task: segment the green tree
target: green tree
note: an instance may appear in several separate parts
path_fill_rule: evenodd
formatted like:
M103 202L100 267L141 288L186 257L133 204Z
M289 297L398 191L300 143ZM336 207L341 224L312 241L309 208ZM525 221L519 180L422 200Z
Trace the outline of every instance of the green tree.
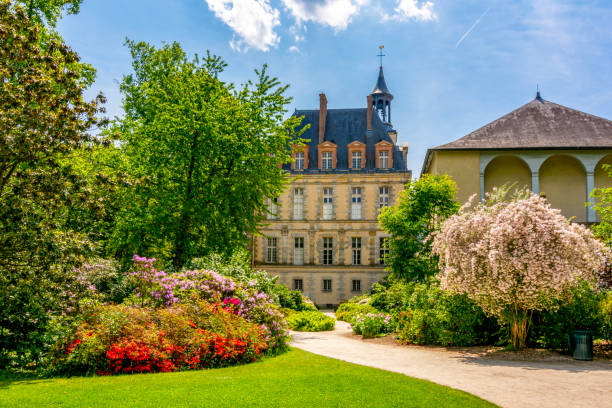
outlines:
M612 247L612 187L607 187L605 188L600 188L594 189L591 195L593 207L600 217L601 219L600 223L596 224L592 228L596 236L601 239L610 247ZM612 177L612 166L604 164L603 169L607 172L609 177Z
M453 199L457 185L446 175L423 175L420 179L410 182L401 193L398 203L392 207L384 208L379 217L379 222L382 228L391 235L389 242L390 256L388 261L391 267L392 277L407 280L421 280L426 277L437 273L437 259L431 254L432 232L437 231L443 221L459 209L459 203Z
M177 43L157 48L146 43L127 40L133 59L133 74L124 77L121 90L125 97L125 117L117 122L113 129L126 160L125 172L137 181L133 188L126 190L112 239L112 251L125 260L137 253L172 261L174 268L180 268L187 260L214 252L230 255L236 247L247 243L247 233L255 233L265 215L267 199L279 196L289 179L279 165L291 161L290 146L298 139L299 133L294 130L301 120L294 117L283 119L290 98L284 95L287 88L268 75L265 67L257 73L257 80L237 88L220 80L219 76L226 65L219 57L207 54L205 58L189 58Z
M50 314L57 306L56 297L61 290L62 283L70 279L71 270L93 246L83 230L68 227L69 223L80 224L75 220L69 220L74 211L98 212L103 204L91 197L87 183L77 175L67 159L76 151L99 143L88 131L105 122L97 117L104 99L101 95L91 102L83 100L83 91L89 80L84 78L77 55L57 37L48 37L43 27L30 20L24 8L4 0L0 1L0 351L5 358L10 351L22 355L42 347L42 330Z
M51 26L55 26L64 11L65 11L69 14L78 14L82 0L17 0L16 3L21 3L23 6L30 21L38 23L46 23Z

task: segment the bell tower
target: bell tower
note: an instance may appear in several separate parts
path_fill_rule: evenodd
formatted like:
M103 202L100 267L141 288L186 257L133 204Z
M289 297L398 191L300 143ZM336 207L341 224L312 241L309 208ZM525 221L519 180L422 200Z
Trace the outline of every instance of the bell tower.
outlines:
M382 61L384 45L379 46L380 51L378 55L380 62L379 72L376 84L371 94L372 98L372 109L375 109L385 126L390 130L393 128L391 121L391 101L393 100L393 96L390 92L387 86L384 78Z

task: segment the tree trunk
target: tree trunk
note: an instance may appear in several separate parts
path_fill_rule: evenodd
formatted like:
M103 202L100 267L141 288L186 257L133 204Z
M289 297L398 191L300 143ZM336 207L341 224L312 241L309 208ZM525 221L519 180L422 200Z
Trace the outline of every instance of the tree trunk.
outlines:
M530 317L528 311L524 309L519 308L516 303L513 310L510 315L510 320L511 342L513 347L517 349L522 349L526 347L526 342L529 326Z

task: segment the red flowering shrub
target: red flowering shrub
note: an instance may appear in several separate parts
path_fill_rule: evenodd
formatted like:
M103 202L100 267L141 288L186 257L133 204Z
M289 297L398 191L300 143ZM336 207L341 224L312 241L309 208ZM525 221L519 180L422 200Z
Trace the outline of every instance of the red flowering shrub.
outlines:
M177 305L172 309L147 309L123 306L102 306L96 309L82 326L77 330L76 337L63 351L55 362L60 372L72 374L84 374L96 372L100 375L131 373L164 372L227 366L256 361L268 347L264 330L259 326L248 321L221 305L211 305L201 300L189 305Z

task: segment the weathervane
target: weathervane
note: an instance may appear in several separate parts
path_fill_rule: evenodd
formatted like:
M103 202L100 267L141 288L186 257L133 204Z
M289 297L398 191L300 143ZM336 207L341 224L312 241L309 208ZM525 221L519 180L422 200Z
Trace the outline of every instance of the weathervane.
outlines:
M380 57L380 65L382 68L382 57L386 56L384 55L386 54L383 54L384 45L380 45L379 47L379 51L380 50L378 55L376 56Z

